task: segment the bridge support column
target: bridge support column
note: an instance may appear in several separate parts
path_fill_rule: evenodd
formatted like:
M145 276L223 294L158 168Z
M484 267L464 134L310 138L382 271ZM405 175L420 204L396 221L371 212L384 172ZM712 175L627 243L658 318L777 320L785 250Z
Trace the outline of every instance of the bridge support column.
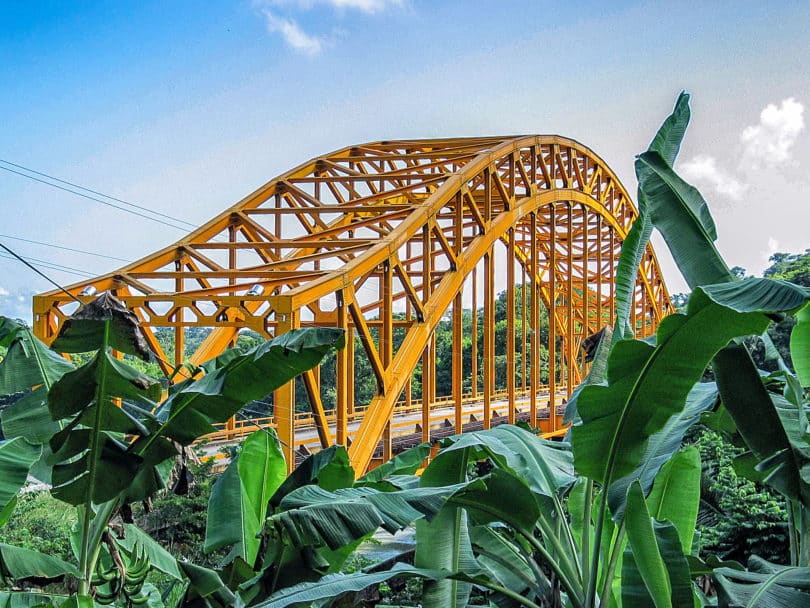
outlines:
M516 415L516 396L515 392L516 378L515 333L515 267L515 231L512 227L508 232L507 257L507 288L506 319L507 323L506 332L506 377L508 408L507 419L509 424L515 424Z
M337 327L343 330L345 334L346 344L344 348L337 351L336 356L336 444L347 446L348 436L349 386L350 382L349 369L349 352L354 350L349 348L350 337L348 323L348 313L343 291L338 291L336 295L337 301Z
M491 426L491 405L495 384L494 347L494 332L495 328L494 301L494 249L490 249L484 257L484 305L483 350L483 391L484 415L483 428L488 430Z
M533 211L530 216L530 231L531 235L530 248L531 289L530 296L530 323L532 331L531 335L530 374L530 426L537 427L537 397L540 381L540 366L539 345L540 333L539 310L540 284L536 281L539 276L537 236L537 214Z
M295 467L295 380L292 380L274 392L274 417L277 427L277 434L282 446L282 451L285 457L288 473L292 472ZM276 335L280 335L298 327L300 323L297 312L279 314L279 319L277 324Z
M548 338L548 355L549 413L549 431L556 430L557 357L557 305L557 255L556 246L557 240L556 217L556 206L552 203L549 207L549 275L548 282L549 303L548 312L549 317Z

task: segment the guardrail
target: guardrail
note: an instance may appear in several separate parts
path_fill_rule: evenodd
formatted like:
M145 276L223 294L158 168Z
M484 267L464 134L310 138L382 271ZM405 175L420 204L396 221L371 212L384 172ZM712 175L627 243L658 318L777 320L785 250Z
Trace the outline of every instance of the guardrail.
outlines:
M243 420L234 420L228 423L215 424L217 431L205 436L204 439L213 442L240 439L261 428L275 428L276 424L273 415ZM397 417L422 411L422 399L412 399L409 405L404 399L395 405L392 429L414 428L413 420L396 422ZM431 424L447 419L446 409L455 406L452 396L441 396L432 401L430 418ZM316 428L313 413L304 411L295 413L295 427L297 431ZM465 415L483 415L483 398L480 394L473 397L470 392L462 396L462 407L474 404L480 404L481 408L465 411ZM359 422L368 410L369 405L360 405L347 415L348 424ZM492 401L502 401L508 398L508 390L499 390L492 395ZM530 391L515 391L516 400L527 401L530 397ZM336 423L336 410L327 410L326 417L328 424L332 425ZM313 441L309 439L295 442L297 447ZM539 390L548 390L548 386L540 386ZM556 402L560 400L560 393L558 393Z

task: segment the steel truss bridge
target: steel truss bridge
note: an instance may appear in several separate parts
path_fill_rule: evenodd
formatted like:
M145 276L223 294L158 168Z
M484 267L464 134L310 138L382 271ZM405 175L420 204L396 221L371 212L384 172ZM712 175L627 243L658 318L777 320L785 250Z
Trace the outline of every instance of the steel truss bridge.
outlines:
M416 411L422 439L429 440L437 408L450 408L446 424L460 432L470 420L464 404L478 403L480 426L488 429L497 415L511 422L521 415L553 432L559 423L555 405L581 381L586 367L582 342L614 319L614 279L621 245L637 213L624 187L606 164L585 145L559 136L511 136L425 140L384 141L348 147L310 160L266 184L175 244L104 276L72 285L66 289L81 300L88 287L112 291L141 319L146 337L167 376L184 360L199 364L234 344L244 327L269 337L303 326L335 326L347 331L347 347L336 354L334 409L324 409L318 368L302 376L311 409L305 417L315 427L320 445L347 444L355 470L366 470L377 455L390 458L397 410ZM654 252L648 246L637 274L631 323L637 335L649 335L672 307ZM34 297L34 330L48 344L77 305L64 292L54 291ZM273 394L274 423L291 467L303 422L296 423L295 387L293 381ZM496 394L495 319L496 286L507 289L507 303L514 302L517 284L529 286L506 312L505 392ZM436 328L444 319L452 325L452 395L436 395ZM355 407L355 336L378 388L367 407ZM462 309L483 310L482 323L472 314L472 336L483 333L481 370L478 340L472 340L472 362L462 360ZM195 353L185 353L185 329L193 326L213 329ZM175 349L164 354L153 328L174 328ZM415 400L411 388L414 371L421 362L422 399ZM550 320L547 343L540 344L540 315L544 307ZM222 432L236 437L243 426L232 420ZM547 371L541 386L541 350L547 350ZM463 395L464 378L483 378L472 383L471 394ZM515 374L517 350L528 362Z

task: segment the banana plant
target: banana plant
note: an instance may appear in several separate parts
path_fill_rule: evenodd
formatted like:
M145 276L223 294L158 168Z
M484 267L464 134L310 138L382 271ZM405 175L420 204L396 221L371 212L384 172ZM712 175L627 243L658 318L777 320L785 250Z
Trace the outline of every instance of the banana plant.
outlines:
M159 593L145 585L145 573L152 567L177 580L184 579L174 560L144 533L125 523L119 535L110 524L125 503L146 498L164 488L180 446L187 445L214 429L213 424L225 421L247 403L269 393L318 363L327 352L342 345L343 333L336 329L301 330L286 333L245 353L230 351L204 366L202 379L187 381L170 389L168 398L161 403L162 385L119 359L114 352L149 358L136 317L108 292L85 305L64 323L52 347L62 353L96 352L89 362L77 369L33 337L28 329L7 319L0 323L0 338L9 351L0 365L0 388L20 398L2 412L3 441L0 445L0 494L2 519L13 507L14 496L29 474L51 485L52 496L78 509L78 527L72 541L78 564L57 565L46 555L3 547L2 564L16 564L4 577L46 579L73 575L78 580L77 593L66 600L68 606L101 603L160 605Z
M617 315L605 367L596 368L577 392L569 443L551 447L532 437L504 437L520 432L503 428L444 440L443 448L424 471L419 489L445 488L446 500L436 513L425 512L418 517L415 567L392 568L387 575L418 577L425 579L424 606L466 606L471 583L487 589L496 605L641 606L693 606L703 601L691 580L696 574L691 561L699 495L700 463L694 448L680 449L685 431L719 400L731 397L723 372L733 368L725 359L739 337L762 334L772 319L804 308L810 296L805 289L780 281L760 280L736 281L713 244L717 231L702 195L676 175L672 167L689 119L688 95L682 94L648 150L637 158L640 215L624 245L617 275ZM693 290L686 312L665 318L653 339L635 340L628 322L637 267L653 226L660 229ZM802 491L803 440L806 424L802 408L791 409L792 427L774 433L780 441L759 448L760 470L792 490ZM257 606L279 608L301 601L318 601L383 580L382 572L335 575L276 592ZM310 543L329 544L323 531L348 513L320 500L318 529L308 529ZM756 600L782 594L792 575L776 572L766 588L743 591ZM292 493L287 501L289 521L296 521L295 511L313 507L316 497ZM741 574L718 570L717 580L731 581L726 587L740 596ZM704 371L713 361L718 383L700 383ZM484 461L493 469L481 477L470 473L472 465ZM795 341L806 345L807 339L801 332Z

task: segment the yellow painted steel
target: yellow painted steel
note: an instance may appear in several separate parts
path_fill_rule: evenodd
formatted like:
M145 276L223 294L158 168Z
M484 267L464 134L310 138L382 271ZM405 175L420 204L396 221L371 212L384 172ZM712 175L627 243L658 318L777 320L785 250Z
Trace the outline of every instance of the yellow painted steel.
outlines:
M483 399L483 427L490 427L496 397L508 399L507 419L516 419L516 399L526 398L532 424L539 424L541 412L557 406L559 388L568 396L583 374L582 340L614 320L613 281L621 244L637 214L628 194L608 166L588 148L572 140L555 135L388 141L352 146L315 158L271 181L177 243L107 275L67 287L76 296L87 286L113 290L141 319L151 345L159 346L152 328L174 328L177 350L159 355L165 374L185 359L197 364L222 352L244 327L269 337L299 326L338 326L357 338L378 386L367 408L355 404L354 338L336 361L336 412L324 409L318 372L307 375L304 382L321 443L348 443L352 464L360 472L391 450L392 418L397 402L421 409L421 436L429 438L434 408L449 398L456 411L447 424L463 428L462 404L471 398ZM473 362L468 370L457 351L452 361L452 396L436 395L436 356L434 330L443 319L450 319L455 350L462 344L462 306L479 308L483 292L483 364L479 370L477 340L473 340ZM648 247L639 268L631 323L638 335L649 335L672 308L653 250ZM506 394L497 397L495 377L503 363L495 358L495 299L500 288L513 295L517 269L523 278L520 334L516 333L516 302L510 297L507 304ZM54 291L34 297L34 330L39 337L49 343L75 305L65 293ZM290 465L294 464L297 424L294 382L274 394L274 422ZM548 386L540 386L540 304L549 313ZM196 353L184 353L185 328L213 328ZM422 363L422 399L412 398L411 381L418 364ZM470 398L461 396L464 377L472 377ZM556 433L557 415L548 415L548 430ZM231 424L225 430L233 435L246 425ZM522 371L516 376L518 339ZM473 333L478 335L478 318L473 316Z

